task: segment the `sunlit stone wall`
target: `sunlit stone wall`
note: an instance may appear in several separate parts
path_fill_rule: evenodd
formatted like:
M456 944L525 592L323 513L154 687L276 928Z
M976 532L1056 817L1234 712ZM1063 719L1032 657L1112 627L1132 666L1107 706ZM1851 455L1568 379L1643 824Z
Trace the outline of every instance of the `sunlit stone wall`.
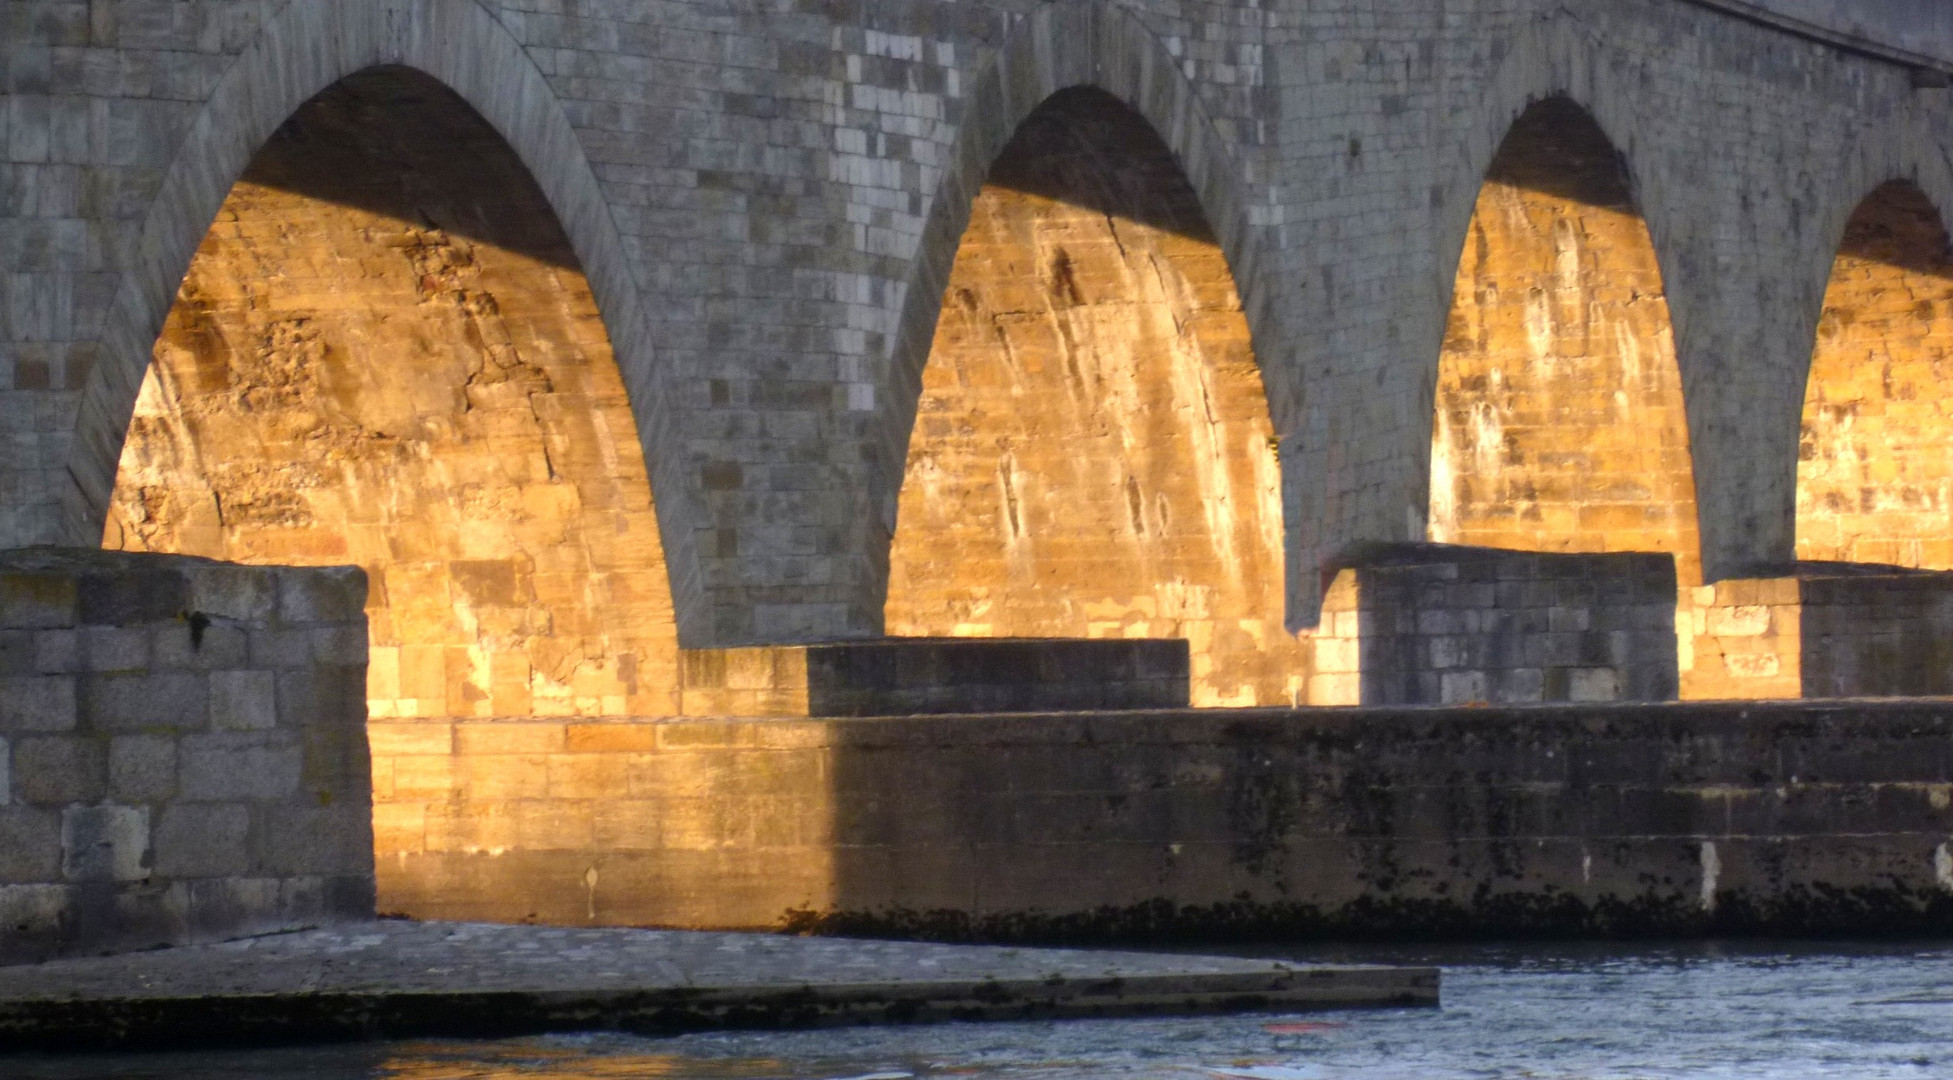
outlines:
M1880 187L1859 206L1847 225L1826 293L1805 402L1798 472L1797 543L1799 558L1943 569L1953 568L1953 355L1953 261L1940 215L1916 186L1895 182Z
M958 251L927 367L901 495L885 617L889 634L1066 637L1186 637L1192 645L1192 698L1198 706L1290 703L1303 695L1309 662L1306 646L1283 628L1279 471L1263 387L1232 276L1193 193L1163 143L1139 116L1100 92L1067 90L1028 118L988 175Z
M1683 582L1699 580L1692 465L1668 307L1649 232L1633 203L1621 161L1593 120L1565 99L1551 99L1528 110L1508 134L1480 194L1460 263L1440 366L1432 464L1431 539L1446 542L1541 551L1674 553Z
M356 76L312 101L275 134L231 193L193 261L154 353L125 448L104 543L114 549L191 553L251 564L361 564L371 577L369 706L375 719L673 714L676 643L658 530L636 429L591 291L546 201L505 143L456 97L423 77L396 71Z

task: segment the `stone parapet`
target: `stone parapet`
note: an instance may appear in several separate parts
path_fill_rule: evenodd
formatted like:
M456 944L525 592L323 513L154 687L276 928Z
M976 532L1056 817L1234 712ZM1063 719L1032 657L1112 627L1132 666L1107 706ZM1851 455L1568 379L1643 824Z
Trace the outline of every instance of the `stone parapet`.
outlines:
M1702 6L1719 9L1818 40L1889 60L1914 64L1944 72L1953 72L1953 9L1917 0L1693 0Z
M886 638L817 645L686 651L681 656L681 710L689 716L882 716L1186 707L1189 703L1189 644L1183 639L1118 639Z
M1311 703L1374 705L1642 701L1672 700L1677 694L1675 618L1676 577L1673 557L1655 554L1558 554L1432 544L1377 546L1339 576L1326 601L1323 628L1319 635Z
M372 914L371 787L365 723L365 575L355 568L250 568L188 557L33 547L0 554L0 961L190 942Z

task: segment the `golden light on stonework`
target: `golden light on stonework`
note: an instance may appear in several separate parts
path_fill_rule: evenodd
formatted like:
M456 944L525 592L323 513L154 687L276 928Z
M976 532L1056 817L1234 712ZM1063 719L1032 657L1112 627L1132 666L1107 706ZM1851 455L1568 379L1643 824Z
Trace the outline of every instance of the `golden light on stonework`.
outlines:
M1072 90L1057 94L1025 121L988 174L957 253L923 380L891 557L886 622L889 634L1048 637L1185 637L1192 650L1192 696L1198 706L1293 702L1308 671L1307 650L1283 628L1281 505L1264 390L1232 275L1194 193L1165 145L1142 117L1102 91Z

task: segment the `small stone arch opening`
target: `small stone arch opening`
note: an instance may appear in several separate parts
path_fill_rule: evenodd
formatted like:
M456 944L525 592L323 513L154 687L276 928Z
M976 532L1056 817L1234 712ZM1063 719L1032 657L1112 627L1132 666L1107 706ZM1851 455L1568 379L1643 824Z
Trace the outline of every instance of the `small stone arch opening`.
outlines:
M1684 587L1701 581L1690 443L1668 306L1652 240L1635 203L1623 159L1589 114L1568 98L1537 101L1517 119L1493 160L1476 202L1460 263L1438 366L1428 533L1433 541L1535 552L1672 552Z
M1865 563L1935 570L1953 569L1953 396L1946 389L1953 377L1953 249L1939 211L1914 183L1894 180L1877 188L1859 204L1846 226L1823 301L1802 418L1798 468L1796 546L1799 560Z
M124 444L103 541L106 548L184 553L254 564L360 564L370 576L368 709L375 721L675 714L677 649L669 585L639 435L590 285L546 198L508 143L459 96L419 71L385 66L344 78L299 108L252 158L196 251L155 347Z
M885 623L890 635L1008 637L1185 637L1191 646L1193 702L1200 705L1290 704L1305 691L1310 660L1300 641L1284 628L1280 470L1263 386L1234 279L1200 201L1166 144L1142 116L1103 90L1072 88L1053 95L1024 121L991 167L957 251L922 381L891 551Z

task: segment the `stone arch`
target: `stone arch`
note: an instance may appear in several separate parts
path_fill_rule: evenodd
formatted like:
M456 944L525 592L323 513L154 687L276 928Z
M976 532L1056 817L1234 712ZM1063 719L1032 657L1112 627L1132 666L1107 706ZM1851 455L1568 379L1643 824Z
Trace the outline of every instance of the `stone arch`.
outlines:
M1488 177L1517 125L1544 102L1560 102L1577 111L1615 155L1655 280L1666 281L1678 239L1661 172L1643 169L1638 151L1641 129L1647 122L1640 107L1641 87L1632 68L1606 62L1607 44L1575 14L1560 12L1528 23L1514 36L1506 55L1486 83L1468 88L1473 100L1485 102L1442 163L1434 190L1434 229L1439 257L1432 263L1434 293L1444 299L1440 318L1415 345L1428 364L1418 386L1425 417L1439 414L1440 368L1458 306L1456 292ZM1685 426L1680 436L1689 446L1701 442L1700 418L1690 409L1692 361L1690 329L1700 298L1663 291L1670 371L1679 375L1679 400ZM1429 509L1443 501L1433 482L1430 429L1405 434L1419 439L1415 463L1417 481L1406 494L1413 500L1409 513L1422 518L1423 534L1434 538L1445 530L1433 528ZM1700 549L1706 541L1694 537L1712 524L1696 512L1697 488L1706 481L1694 462L1688 487L1690 548ZM1337 565L1330 551L1329 569Z
M926 365L954 260L987 173L1024 120L1051 96L1070 87L1096 87L1125 103L1147 122L1167 146L1197 197L1229 267L1252 333L1264 324L1270 295L1261 271L1261 239L1248 217L1244 179L1250 167L1232 152L1174 58L1136 16L1101 0L1062 0L1019 19L976 81L966 101L957 138L931 203L904 296L885 376L874 475L878 534L866 549L882 562L873 579L886 588L886 552L894 530L905 463ZM1279 431L1295 394L1281 371L1267 371L1269 405Z
M1514 123L1488 166L1459 263L1435 392L1429 526L1431 540L1524 550L1670 552L1685 583L1699 582L1693 469L1663 279L1621 155L1588 111L1558 95L1533 103Z
M1648 122L1639 106L1647 85L1631 62L1609 55L1606 41L1575 12L1560 8L1516 25L1502 35L1485 79L1460 83L1436 108L1457 131L1448 148L1435 147L1428 163L1429 201L1401 208L1427 224L1395 307L1406 315L1387 335L1389 351L1402 361L1378 377L1379 389L1393 404L1386 410L1391 434L1361 433L1388 460L1359 467L1336 464L1353 438L1332 406L1309 409L1295 437L1291 520L1306 533L1299 557L1314 573L1293 584L1292 615L1299 625L1316 622L1321 592L1340 570L1360 563L1380 543L1425 540L1429 534L1431 428L1440 356L1459 260L1487 170L1513 124L1534 102L1562 96L1582 107L1623 154L1631 186L1639 198L1659 264L1666 272L1681 232L1669 211L1660 172L1643 169L1640 134ZM1677 339L1687 385L1692 297L1671 296Z
M911 419L900 507L902 527L891 539L885 618L890 634L1051 637L1184 636L1191 641L1197 704L1263 704L1297 699L1307 660L1283 625L1279 466L1248 325L1216 228L1168 136L1124 96L1058 67L1055 90L1024 113L992 158L943 189L932 236L954 201L966 223L925 258L955 257L928 313L932 335L902 391ZM960 187L974 174L985 182L965 200ZM1100 23L1096 34L1118 40L1121 28ZM970 112L994 124L980 97ZM1022 88L1024 79L1003 77L991 85Z
M1789 524L1795 560L1830 561L1823 555L1840 555L1836 544L1823 551L1804 541L1807 462L1812 434L1809 423L1812 389L1829 377L1816 370L1841 257L1850 243L1847 234L1880 190L1895 184L1909 186L1940 215L1953 203L1953 164L1936 150L1941 141L1931 112L1913 105L1858 129L1833 169L1825 171L1824 195L1810 209L1811 225L1796 273L1803 291L1799 320L1792 329L1807 346L1793 372L1797 382L1795 427L1784 431L1783 452L1767 462L1767 469L1784 477L1781 489L1782 515Z
M540 190L506 142L459 96L419 70L390 64L347 75L299 107L252 157L193 257L158 337L124 444L103 541L110 548L199 555L250 564L358 563L368 571L368 713L381 721L676 714L677 646L661 542L628 398L587 277Z
M1815 333L1801 423L1797 483L1796 552L1800 560L1868 563L1937 570L1953 569L1953 471L1946 464L1953 437L1953 400L1944 389L1953 372L1953 244L1937 204L1915 180L1893 178L1875 186L1859 200L1840 230Z
M188 266L223 201L258 149L303 103L350 74L378 66L399 65L425 73L460 96L508 143L540 188L587 275L624 380L658 500L671 588L682 634L706 633L690 498L637 287L612 215L579 141L543 75L505 26L474 0L347 0L332 4L288 3L269 19L216 85L181 143L150 208L106 320L99 361L83 390L67 462L62 529L68 543L94 545L102 534L128 424L157 338Z

